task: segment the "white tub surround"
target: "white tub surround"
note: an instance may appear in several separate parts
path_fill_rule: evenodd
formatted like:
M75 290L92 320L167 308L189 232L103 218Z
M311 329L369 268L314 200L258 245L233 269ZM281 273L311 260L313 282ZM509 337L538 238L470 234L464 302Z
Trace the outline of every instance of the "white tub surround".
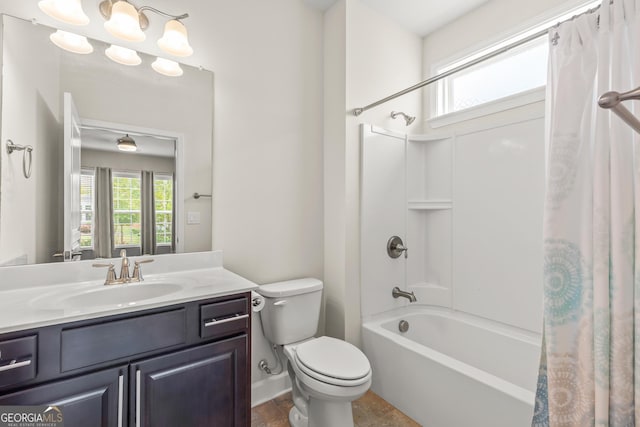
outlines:
M143 282L105 286L106 268L93 268L94 260L64 263L45 264L0 268L0 333L10 332L60 323L87 319L142 310L191 301L222 296L249 291L257 288L256 284L223 268L221 251L210 252L130 257L131 265L138 259L154 258L154 262L142 265L145 280ZM117 271L120 267L120 259L112 259Z
M540 343L540 335L478 317L446 309L415 306L394 310L366 321L363 326L363 348L372 365L373 375L372 390L420 423L432 427L471 426L513 427L530 424L533 410ZM401 319L410 323L406 333L399 332L398 326Z

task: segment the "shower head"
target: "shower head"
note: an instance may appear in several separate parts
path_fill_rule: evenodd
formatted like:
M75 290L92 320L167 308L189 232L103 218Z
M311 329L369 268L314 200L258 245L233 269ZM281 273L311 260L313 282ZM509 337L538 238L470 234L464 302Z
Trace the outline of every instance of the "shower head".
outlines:
M401 115L404 119L406 123L406 126L408 126L414 122L416 118L415 116L410 116L406 114L403 112L398 112L392 111L391 114L391 118L394 119L399 115Z

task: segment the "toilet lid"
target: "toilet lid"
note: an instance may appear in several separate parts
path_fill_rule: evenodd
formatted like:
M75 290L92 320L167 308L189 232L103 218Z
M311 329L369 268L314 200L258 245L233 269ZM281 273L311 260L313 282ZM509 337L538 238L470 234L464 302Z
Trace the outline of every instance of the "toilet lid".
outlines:
M308 369L324 376L344 380L356 380L366 377L370 372L370 365L366 356L356 347L351 344L344 341L329 337L320 337L306 342L296 347L296 357L298 361Z

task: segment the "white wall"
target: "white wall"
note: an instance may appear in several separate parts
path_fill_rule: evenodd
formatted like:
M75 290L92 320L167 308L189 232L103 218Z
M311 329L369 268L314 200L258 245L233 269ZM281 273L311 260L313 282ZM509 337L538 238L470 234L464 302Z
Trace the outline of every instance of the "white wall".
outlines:
M523 116L521 121L480 130L456 137L455 146L453 229L453 309L480 316L541 333L543 281L542 223L544 192L544 115Z
M415 93L373 109L356 118L350 112L353 108L363 106L404 88L421 77L421 39L357 0L340 0L325 15L325 104L325 269L326 327L327 334L347 339L358 345L360 341L360 139L360 123L369 123L384 127L406 130L402 119L392 120L389 115L392 110L400 110L421 117L420 96ZM344 86L344 96L339 92ZM389 284L389 294L393 284Z
M132 155L131 153L105 151L101 150L81 149L81 159L82 167L107 167L123 171L153 171L157 173L175 173L175 162L174 158L168 157L153 156L136 153Z
M58 151L61 132L59 125L58 74L58 57L48 50L47 41L40 38L26 27L5 20L4 25L8 31L8 36L3 38L3 48L6 60L3 70L4 77L2 123L2 145L0 149L0 236L0 264L10 262L17 257L27 256L25 261L29 263L50 261L53 253L59 251L62 247L56 247L58 224L57 200L58 196ZM34 148L31 178L27 179L23 174L23 152L7 153L5 144L8 138L18 145L30 145ZM33 47L29 50L23 49L25 40Z

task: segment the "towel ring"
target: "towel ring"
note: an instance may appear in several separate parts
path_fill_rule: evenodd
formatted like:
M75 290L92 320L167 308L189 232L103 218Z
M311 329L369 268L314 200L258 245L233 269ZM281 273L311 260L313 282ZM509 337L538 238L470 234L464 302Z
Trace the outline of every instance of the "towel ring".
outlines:
M23 173L26 179L30 178L32 170L33 156L33 147L29 145L24 146L13 143L13 140L8 139L6 144L7 148L7 153L11 154L15 151L24 151L23 156ZM27 164L27 154L28 156L28 167Z

